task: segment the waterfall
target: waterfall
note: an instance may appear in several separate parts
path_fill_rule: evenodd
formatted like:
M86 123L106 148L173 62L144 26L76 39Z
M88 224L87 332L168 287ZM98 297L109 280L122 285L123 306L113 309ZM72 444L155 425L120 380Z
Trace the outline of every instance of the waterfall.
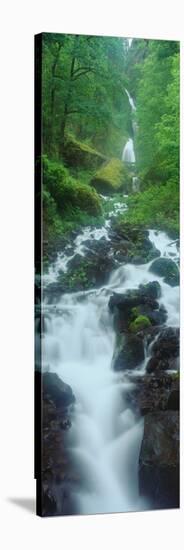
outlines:
M77 511L82 514L129 511L145 509L149 505L139 497L138 478L138 462L143 433L143 419L139 417L127 402L126 395L134 385L126 370L118 374L112 370L112 359L115 341L115 335L108 307L109 296L114 292L124 292L129 288L138 288L139 284L158 279L162 289L161 302L166 306L168 313L168 325L178 325L179 287L170 288L160 277L153 276L149 270L149 264L139 265L128 264L119 267L110 275L108 284L102 288L67 294L58 299L57 305L47 303L47 296L45 291L45 301L43 305L44 314L48 313L47 326L43 341L43 369L48 367L59 375L62 380L70 385L76 397L76 402L72 426L68 434L70 449L79 481L75 496ZM87 237L96 240L103 236L108 241L110 228L109 223L100 229L85 228L74 240L74 255L79 251L85 255L85 247L83 243ZM149 231L150 240L155 243L162 256L169 254L177 256L177 248L164 232ZM48 275L44 277L46 289L48 283L56 280L60 269L67 271L67 262L72 257L59 255L57 261L50 267ZM140 368L140 375L145 373L145 362ZM117 213L121 207L118 202L114 207Z
M135 158L134 143L132 138L129 138L126 143L124 149L123 148L122 159L123 161L128 163L133 164L135 163ZM129 103L133 114L136 110L135 104L133 99L130 95L127 89L125 87L125 91L128 97ZM135 134L135 133L137 126L135 121L132 122L133 133Z
M124 149L123 150L122 159L124 162L131 163L135 163L135 156L133 140L132 138L129 138L125 145Z
M132 111L136 111L136 109L135 104L133 99L130 95L127 89L125 87L125 91L128 97L129 103L131 107Z

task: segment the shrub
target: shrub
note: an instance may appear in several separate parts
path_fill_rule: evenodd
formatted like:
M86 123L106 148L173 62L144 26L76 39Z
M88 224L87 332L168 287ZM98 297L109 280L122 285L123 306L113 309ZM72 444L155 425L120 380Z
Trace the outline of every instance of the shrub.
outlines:
M129 197L128 202L129 209L124 213L121 219L123 224L128 222L134 226L137 224L149 228L154 228L163 229L167 231L170 230L173 235L179 231L179 189L174 181L170 181L165 184L159 185L152 185L146 190L133 196Z

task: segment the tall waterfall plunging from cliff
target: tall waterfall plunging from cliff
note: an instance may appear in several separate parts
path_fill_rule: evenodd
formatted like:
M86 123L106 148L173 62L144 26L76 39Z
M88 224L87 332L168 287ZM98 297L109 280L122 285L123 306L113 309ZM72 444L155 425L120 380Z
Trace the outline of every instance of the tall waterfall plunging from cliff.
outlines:
M130 137L127 141L124 147L122 155L122 160L127 163L131 164L135 164L136 158L135 160L135 155L133 138ZM135 104L133 99L130 95L127 89L125 87L125 91L127 95L131 109L132 113L133 114L136 110ZM135 121L133 120L132 119L132 124L133 134L135 134L136 128L137 126Z
M132 111L136 111L136 107L133 99L126 88L125 87L125 91L128 97L129 103L131 107Z
M129 138L125 145L125 146L123 150L122 160L125 162L130 163L135 163L135 156L133 140L132 138Z

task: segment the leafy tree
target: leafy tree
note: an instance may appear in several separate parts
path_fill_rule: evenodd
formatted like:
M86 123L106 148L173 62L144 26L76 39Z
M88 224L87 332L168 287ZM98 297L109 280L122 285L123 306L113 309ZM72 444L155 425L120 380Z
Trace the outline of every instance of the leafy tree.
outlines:
M67 132L73 132L76 137L87 140L103 150L109 147L108 140L110 140L113 154L113 140L120 142L118 153L121 154L123 145L123 133L125 139L128 134L131 114L127 96L124 89L125 81L125 74L124 70L126 51L126 40L119 38L70 35L55 35L44 34L43 43L43 129L44 152L62 158L65 137Z

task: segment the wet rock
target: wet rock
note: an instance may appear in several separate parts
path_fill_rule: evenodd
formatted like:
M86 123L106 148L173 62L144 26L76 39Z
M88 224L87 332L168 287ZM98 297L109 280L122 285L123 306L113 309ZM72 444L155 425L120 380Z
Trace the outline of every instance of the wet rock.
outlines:
M179 377L178 377L165 373L161 375L158 373L154 375L148 374L141 377L134 378L135 388L130 392L129 398L131 405L136 412L144 416L149 413L152 412L168 410L179 410Z
M65 292L85 290L92 288L97 288L107 283L111 272L116 266L116 263L113 257L110 256L104 248L104 243L102 243L103 249L97 250L91 249L86 252L85 256L81 256L80 254L76 254L68 263L68 269L67 273L60 274L58 283L61 289L65 288Z
M117 259L121 262L125 257L127 262L136 264L137 265L144 264L149 262L160 255L160 252L156 248L154 244L150 240L148 231L141 229L137 226L133 227L127 223L118 222L115 219L113 226L113 236L112 247L115 255Z
M81 255L82 254L76 253L70 261L69 259L67 266L69 270L73 270L79 268L81 264L81 261L83 261L83 256Z
M180 401L179 386L177 389L173 389L173 390L170 394L168 399L167 408L170 410L179 410L180 405Z
M47 483L45 487L43 483L42 490L42 510L43 516L52 516L57 515L57 500L54 494L54 491L50 489L47 485Z
M177 411L161 411L147 414L145 418L143 439L139 459L139 483L140 495L148 499L151 508L173 508L179 506L179 416Z
M129 369L133 369L139 366L144 359L144 343L142 338L137 336L138 335L124 333L118 340L118 343L115 349L113 360L113 370L118 371Z
M44 373L36 372L37 387L42 388L42 419L41 432L42 442L41 465L41 471L37 478L37 483L40 488L39 492L42 498L41 505L41 515L46 516L61 515L66 515L76 513L74 499L75 484L77 483L77 476L68 445L67 434L72 424L72 411L71 406L75 402L75 398L71 388L60 379L56 373Z
M154 261L151 265L149 269L151 272L162 277L164 277L164 282L174 287L179 285L179 271L177 266L173 260L166 258L159 258Z
M51 283L46 287L43 291L44 296L47 297L48 303L55 303L57 302L59 297L66 292L68 287L65 281L64 277L63 276L63 280L57 282Z
M139 288L142 294L148 296L149 298L158 299L161 297L161 287L158 281L154 281L143 285L142 283L139 287Z
M47 372L42 375L43 391L46 397L52 400L56 407L66 407L75 402L75 398L73 393L71 387L63 382L56 373Z
M161 307L155 297L159 297L161 292L159 283L155 282L142 285L137 289L129 290L124 294L115 293L110 297L109 304L109 310L114 316L114 322L115 328L119 331L128 330L132 322L138 317L142 316L147 317L152 325L160 325L166 321L167 315L166 311L163 305Z
M147 369L147 372L150 372L178 369L179 345L179 329L171 327L166 327L162 329L156 341L153 345L152 350L152 356L148 362L146 369Z

